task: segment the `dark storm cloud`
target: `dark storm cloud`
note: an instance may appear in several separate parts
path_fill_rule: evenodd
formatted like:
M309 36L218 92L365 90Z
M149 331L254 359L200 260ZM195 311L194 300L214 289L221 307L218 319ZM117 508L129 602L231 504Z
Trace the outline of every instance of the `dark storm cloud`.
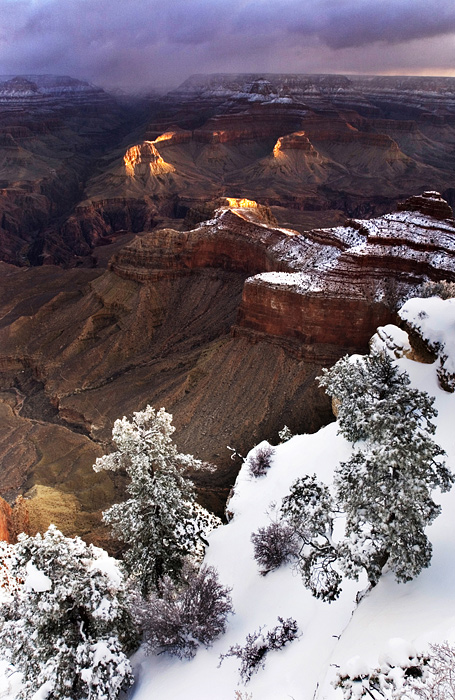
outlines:
M381 72L381 53L370 48L379 42L388 42L387 66L396 45L402 47L396 52L405 72L406 66L418 68L419 54L440 67L455 68L451 51L439 58L436 44L428 44L428 39L455 33L455 5L453 0L442 0L436 5L420 0L256 0L88 0L0 0L0 73L65 72L100 82L136 86L156 83L179 82L192 72L268 70L304 71L308 69L332 70L337 58L343 56L342 70L349 64L352 70L362 70L364 52L377 56L377 71ZM416 43L420 40L427 42L423 55ZM401 49L408 42L414 42L407 53Z

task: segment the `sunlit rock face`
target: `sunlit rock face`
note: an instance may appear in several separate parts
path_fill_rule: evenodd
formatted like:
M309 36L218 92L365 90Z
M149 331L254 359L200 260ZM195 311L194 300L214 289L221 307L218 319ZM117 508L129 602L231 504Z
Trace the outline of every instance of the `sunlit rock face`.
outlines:
M12 518L12 509L6 501L0 497L0 540L2 541L11 542Z
M303 130L302 132L297 132L284 136L280 137L274 147L273 152L274 157L279 158L285 151L292 150L300 150L317 157L318 153Z
M174 172L175 168L171 165L165 162L157 150L153 142L149 141L144 141L143 143L135 145L128 149L124 157L124 162L126 173L131 177L136 177L145 178L168 172Z

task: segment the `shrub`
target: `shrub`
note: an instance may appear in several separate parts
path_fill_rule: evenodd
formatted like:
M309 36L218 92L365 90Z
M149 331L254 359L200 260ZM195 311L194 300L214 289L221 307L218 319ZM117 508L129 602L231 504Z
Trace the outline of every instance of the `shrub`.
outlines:
M386 700L417 700L418 696L414 694L413 687L416 683L421 687L427 675L428 656L424 654L417 654L413 648L402 640L397 639L399 651L398 656L394 654L385 656L380 666L372 669L358 657L352 658L348 664L350 670L338 672L333 686L342 690L344 700L359 700L363 699ZM425 700L449 700L450 695L424 695Z
M221 585L218 579L216 570L212 567L203 566L198 572L186 565L183 572L183 589L179 589L169 577L164 577L160 583L158 594L152 594L148 600L144 601L138 614L144 630L144 639L150 651L160 653L164 652L183 658L192 658L200 645L208 646L225 632L228 614L233 612L229 589Z
M266 634L262 634L263 626L259 630L247 635L245 646L235 645L229 648L228 652L220 656L220 665L226 657L234 656L240 659L241 663L239 671L242 682L246 684L250 680L252 675L265 666L265 658L269 651L281 649L288 643L297 638L298 626L296 621L291 618L285 619L278 617L279 624Z
M278 436L279 438L281 443L287 442L289 440L293 437L293 433L287 425L283 425L285 426L278 432Z
M299 550L299 546L297 538L293 529L285 524L275 522L265 527L259 528L258 532L251 535L251 539L254 547L254 557L256 561L261 569L261 574L264 575L273 570L297 556Z
M257 447L253 453L248 457L247 462L250 474L255 477L263 476L271 466L271 460L275 450L269 445L267 444L262 446Z

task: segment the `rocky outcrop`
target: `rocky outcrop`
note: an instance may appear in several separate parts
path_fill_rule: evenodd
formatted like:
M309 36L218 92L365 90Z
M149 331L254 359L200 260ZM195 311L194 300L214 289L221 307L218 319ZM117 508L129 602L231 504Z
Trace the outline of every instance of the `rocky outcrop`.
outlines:
M288 150L300 150L310 154L316 154L315 150L304 131L295 132L279 138L274 146L273 153L275 157L278 157L281 152Z
M0 497L0 540L3 541L10 542L12 533L12 510L8 503L4 499Z
M395 311L381 302L372 301L365 294L369 287L359 274L358 284L344 285L344 290L326 283L321 276L317 282L304 277L295 280L295 286L284 275L280 284L280 276L272 273L247 280L245 284L237 324L233 331L235 337L249 337L253 343L262 338L281 345L301 359L314 361L324 365L331 364L344 354L364 351L371 336L371 329L390 322L395 318Z
M137 177L145 179L152 176L175 171L174 167L163 160L152 141L145 141L140 144L135 145L129 148L123 157L126 174L131 177Z
M169 229L160 229L139 237L114 255L110 263L110 269L119 276L137 281L164 279L170 279L206 268L216 268L248 274L277 269L284 270L290 269L285 261L278 261L273 253L273 247L288 237L287 233L254 222L253 217L257 210L260 218L262 209L254 207L252 202L245 200L246 206L220 210L215 224L204 224L189 232L182 232ZM230 199L235 204L241 204L242 200ZM245 209L250 215L244 214Z
M455 222L446 216L441 220L439 213L452 211L436 192L411 200L409 210L404 203L402 212L367 221L348 221L346 227L308 233L316 244L326 247L325 263L313 258L312 268L305 272L261 274L246 281L244 288L235 335L275 338L275 342L284 342L289 349L303 357L318 357L329 364L344 352L363 351L375 328L395 321L397 303L427 278L455 280ZM299 238L288 242L287 260L294 252L294 260L309 265L308 251ZM417 207L417 200L421 200L426 213L415 214L410 208ZM438 216L428 215L430 199ZM284 246L278 255L283 256ZM300 265L294 262L294 269Z
M398 211L412 211L419 212L425 216L441 221L447 220L453 223L454 217L452 209L447 202L441 196L439 192L431 191L426 191L421 195L417 195L409 198L398 205Z

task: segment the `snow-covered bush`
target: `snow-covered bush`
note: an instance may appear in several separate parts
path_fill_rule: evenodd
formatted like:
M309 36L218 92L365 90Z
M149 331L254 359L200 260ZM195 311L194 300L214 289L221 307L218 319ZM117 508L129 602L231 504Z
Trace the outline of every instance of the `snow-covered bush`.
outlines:
M305 586L309 588L315 597L329 601L336 599L340 592L341 575L333 568L338 556L337 549L332 540L333 522L335 514L335 505L327 486L317 481L316 476L307 475L293 482L289 495L282 500L281 513L282 521L293 530L295 539L299 542L298 564Z
M282 522L273 522L265 527L259 528L258 532L251 535L251 539L254 547L254 557L261 570L261 574L264 575L296 557L300 549L298 540L293 529Z
M436 416L432 398L426 393L410 387L409 377L386 354L374 353L369 356L352 360L345 357L324 373L319 383L340 402L338 419L341 433L352 442L362 441L361 448L355 452L349 461L341 464L335 475L335 486L338 508L346 513L346 536L339 549L345 572L355 577L363 566L366 570L372 585L376 584L386 563L395 573L397 580L408 581L429 565L432 547L423 531L441 511L432 498L432 490L438 488L444 492L451 488L454 478L440 458L444 451L431 439L436 429L431 419Z
M132 621L127 608L127 599L120 572L103 551L87 545L79 538L72 539L64 537L53 525L45 534L32 537L21 535L11 560L11 573L22 582L10 598L0 606L0 653L23 673L24 685L19 697L27 700L40 690L44 697L50 697L54 700L110 700L116 698L120 690L132 684L133 677L126 653L134 648L136 637Z
M14 546L4 541L0 541L0 586L2 597L13 594L20 584L20 580L15 576L13 574L11 570L11 563L14 551Z
M200 645L208 646L225 632L228 614L233 612L229 589L220 584L216 570L212 567L204 566L198 571L185 566L183 573L183 586L178 587L169 577L165 577L160 581L158 594L152 593L149 598L141 603L138 615L144 632L144 639L150 651L157 652L167 652L180 658L192 658Z
M359 656L350 659L338 673L333 686L341 689L345 700L353 700L363 698L367 698L375 700L412 700L417 700L411 688L417 680L419 684L427 678L428 655L416 652L415 648L403 639L394 638L389 640L387 650L379 657L380 665L372 670Z
M423 674L408 674L406 681L406 691L405 698L424 700L455 700L455 648L446 641L440 644L430 645L430 653L424 659Z
M352 700L364 698L376 700L455 700L455 648L447 643L430 645L430 653L418 653L403 640L395 639L388 643L395 647L394 653L384 654L381 665L371 670L358 656L350 660L346 669L338 673L334 683L334 687L342 689L344 700Z
M266 445L261 445L255 449L253 453L248 457L247 462L250 474L255 477L263 476L271 466L271 460L275 451L272 446L265 444Z
M444 300L455 297L455 283L444 280L437 282L429 281L424 283L418 290L415 296L426 298L437 296Z
M166 575L178 582L185 556L197 553L203 536L213 525L214 519L203 509L195 506L195 485L183 474L187 468L201 468L201 463L190 455L179 453L171 437L175 429L172 425L172 417L163 408L156 412L150 405L143 411L134 413L131 420L124 418L115 422L112 435L117 451L97 459L94 467L95 471L124 469L131 480L127 488L130 498L125 502L114 505L102 514L104 521L111 526L114 536L127 544L123 562L126 571L139 585L144 595L157 588L161 579Z
M230 647L226 654L221 655L220 660L220 665L226 657L234 656L241 660L241 664L239 669L241 681L246 684L251 679L252 675L265 666L265 658L269 651L281 649L288 643L297 638L298 634L298 626L296 620L289 618L285 620L278 616L279 624L264 635L262 626L259 630L247 635L245 646L235 645Z
M289 440L293 437L293 434L290 428L286 425L284 425L284 427L278 432L278 436L280 440L281 443L287 442Z

